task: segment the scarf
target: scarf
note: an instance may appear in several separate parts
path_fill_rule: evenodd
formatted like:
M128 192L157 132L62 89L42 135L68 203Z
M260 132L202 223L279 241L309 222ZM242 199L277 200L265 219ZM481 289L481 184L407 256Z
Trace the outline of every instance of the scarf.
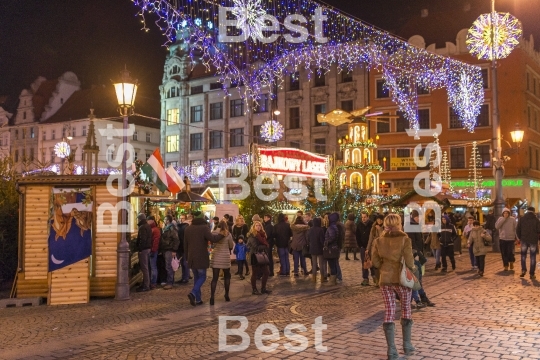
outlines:
M259 243L259 245L263 245L269 247L269 245L267 241L267 237L265 233L262 231L258 231L256 235L256 237Z

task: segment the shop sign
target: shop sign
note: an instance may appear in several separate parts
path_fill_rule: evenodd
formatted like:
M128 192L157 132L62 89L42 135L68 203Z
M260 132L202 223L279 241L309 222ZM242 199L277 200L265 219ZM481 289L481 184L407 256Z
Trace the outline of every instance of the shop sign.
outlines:
M411 168L411 170L413 170L417 168L414 157L404 157L400 158L391 158L390 160L390 164L391 170L397 170L397 168Z
M503 179L502 182L503 187L523 187L523 179ZM474 182L470 181L460 180L462 181L451 181L452 186L456 188L469 188L474 186ZM485 188L490 188L495 187L495 180L484 180L481 186ZM540 187L540 183L537 183L539 187Z
M302 150L291 148L266 148L258 147L258 163L259 173L265 173L283 175L295 175L316 178L322 178L327 179L329 174L329 168L328 157L318 155Z
M530 180L530 187L533 188L540 188L540 182L534 180Z

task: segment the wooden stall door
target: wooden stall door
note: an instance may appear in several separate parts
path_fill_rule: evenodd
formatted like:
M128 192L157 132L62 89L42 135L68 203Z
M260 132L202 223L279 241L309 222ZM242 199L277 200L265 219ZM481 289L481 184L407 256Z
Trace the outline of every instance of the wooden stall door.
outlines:
M89 297L90 286L89 277L89 257L78 262L55 271L49 273L49 290L48 305L70 304L83 303L89 303Z

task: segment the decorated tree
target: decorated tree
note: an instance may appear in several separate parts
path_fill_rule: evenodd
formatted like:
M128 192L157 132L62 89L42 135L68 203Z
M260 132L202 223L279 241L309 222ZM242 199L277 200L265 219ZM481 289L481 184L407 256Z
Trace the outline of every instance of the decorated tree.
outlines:
M479 152L477 147L477 143L475 140L473 143L469 165L469 174L468 181L469 185L468 190L472 195L473 198L477 198L479 190L481 190L483 181L481 169L482 169L482 160Z
M446 185L449 191L453 193L453 187L451 183L451 173L446 150L443 154L442 160L440 168L440 172L441 178L443 185Z

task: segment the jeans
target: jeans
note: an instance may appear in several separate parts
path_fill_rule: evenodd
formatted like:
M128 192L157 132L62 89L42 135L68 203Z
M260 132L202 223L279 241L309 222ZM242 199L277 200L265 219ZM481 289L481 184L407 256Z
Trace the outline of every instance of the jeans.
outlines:
M240 276L243 276L244 269L244 265L246 268L247 271L247 267L246 260L236 260L238 267L238 272Z
M180 260L180 264L182 271L182 280L188 281L189 280L190 272L189 267L188 269L187 259L186 255L183 255Z
M174 283L174 273L172 266L172 251L165 251L164 254L165 265L167 274L167 279L166 281L167 285L171 285L171 287Z
M453 269L455 269L454 247L453 245L452 245L450 246L443 246L441 247L441 251L442 269L446 270L447 268L447 264L446 257L448 256L450 260Z
M538 250L538 244L529 244L521 242L521 262L522 272L526 272L527 270L526 266L527 250L530 249L530 274L531 276L535 274L536 260L536 254Z
M475 257L473 251L473 245L469 246L468 250L470 258L471 265L472 267L476 267L477 265Z
M476 256L476 263L478 267L479 272L484 272L485 264L485 259L486 255L479 255L481 256Z
M514 253L515 249L515 241L513 240L506 240L500 239L500 250L504 267L508 267L511 262L515 262L515 257Z
M150 282L149 261L150 249L145 249L147 250L140 251L138 254L139 261L140 267L143 277L143 282L142 287L146 289L150 289Z
M412 293L412 298L417 302L421 301L420 300L418 295L422 296L426 296L426 294L423 288L422 281L422 266L418 260L414 260L414 263L418 270L418 279L422 288L419 290L413 290Z
M302 251L294 250L293 251L294 269L294 273L296 274L298 273L298 269L299 261L305 275L306 273L307 275L307 269L305 257L302 255Z
M202 301L201 298L201 288L204 283L206 280L206 275L207 269L192 269L193 273L194 283L191 293L195 296L196 302L198 302Z
M341 268L339 262L339 258L337 258L336 261L337 278L337 279L341 281L342 281L342 273Z
M330 271L330 275L337 275L337 259L327 259Z
M281 275L286 275L290 274L290 269L289 252L288 248L278 248L278 253L280 261L281 267Z
M436 262L436 265L440 265L441 263L441 258L440 260L441 252L441 248L436 248L438 249L432 249L432 253L435 258Z
M157 285L158 272L157 267L157 252L151 252L149 256L150 266L150 281L151 285Z
M365 259L365 255L366 249L362 247L361 249L360 247L360 254L362 265L362 276L364 280L368 280L370 271L373 279L375 276L375 271L373 267L370 269L364 269L363 266Z
M320 269L320 272L323 277L327 277L327 270L326 261L323 256L324 255L312 255L312 273L316 275L317 267L321 268Z

